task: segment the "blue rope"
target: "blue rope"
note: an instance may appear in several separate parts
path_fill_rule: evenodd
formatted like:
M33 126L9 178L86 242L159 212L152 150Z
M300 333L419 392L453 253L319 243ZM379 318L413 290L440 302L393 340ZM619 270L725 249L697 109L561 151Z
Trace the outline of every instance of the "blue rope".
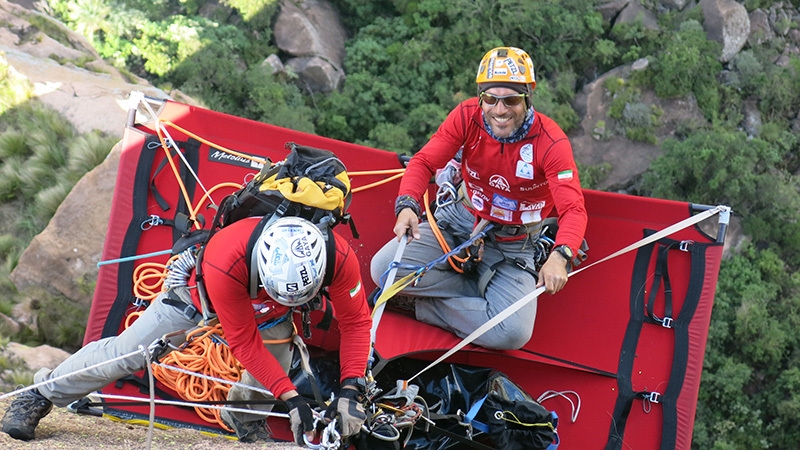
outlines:
M98 262L97 265L98 267L109 264L129 261L146 258L154 256L158 256L172 253L172 248L167 250L159 251L140 255L136 255L117 259L102 261Z
M487 232L492 229L493 225L491 222L480 232L466 241L452 249L451 251L444 254L425 265L421 266L401 263L396 261L391 262L386 271L380 276L380 286L384 285L389 272L394 268L410 270L414 271L420 278L426 272L438 264L446 262L448 258L459 253L463 250L472 245L477 240L485 237ZM375 298L378 298L382 292L382 289L379 289Z

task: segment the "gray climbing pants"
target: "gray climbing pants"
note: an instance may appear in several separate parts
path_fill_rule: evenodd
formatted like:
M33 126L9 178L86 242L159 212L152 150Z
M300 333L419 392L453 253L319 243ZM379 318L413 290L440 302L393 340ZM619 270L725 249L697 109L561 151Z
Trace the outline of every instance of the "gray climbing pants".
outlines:
M39 392L59 407L63 407L121 378L147 368L144 353L136 352L140 346L146 348L163 335L195 328L199 319L186 317L182 308L166 304L162 300L169 294L161 293L130 326L117 336L108 337L88 344L72 355L54 369L43 368L34 375L34 383L54 380L38 388ZM290 318L260 332L264 340L277 340L291 337L295 331ZM286 373L290 369L292 343L266 344L267 349L277 358ZM228 394L228 400L257 400L274 398L244 387L233 386ZM187 287L173 287L173 298L178 297L186 304L192 304ZM234 416L241 422L245 422L263 419L265 415L251 415L233 411ZM242 384L266 389L245 371L241 379ZM177 346L185 341L185 334L180 334L170 339L172 344ZM270 411L273 405L247 405L257 410ZM93 365L99 366L80 373L74 372ZM66 378L56 379L69 374Z
M506 258L523 260L533 268L531 236L524 239L485 245L483 258L477 267L477 276L470 277L454 271L447 261L437 264L420 278L416 285L408 287L398 294L417 298L415 312L417 320L446 329L463 338L524 296L535 290L536 280L531 273L511 263L500 263L481 296L477 281L494 264ZM537 310L537 299L533 299L519 310L476 339L473 343L490 349L518 349L527 343L532 336ZM451 249L469 239L475 217L458 202L436 210L437 223ZM428 222L420 224L421 239L411 241L406 247L400 262L413 266L425 266L444 254ZM382 286L381 277L387 272L397 249L398 241L393 239L375 254L371 262L371 276L377 285ZM399 279L415 270L399 268L395 279Z
M89 343L52 370L47 368L40 369L34 376L34 383L54 380L38 388L39 392L57 406L63 407L123 377L142 370L146 367L146 359L143 353L133 353L141 346L146 348L163 335L190 329L197 325L197 321L190 320L180 308L162 303L168 293L161 293L130 326L117 336L108 337ZM189 297L185 287L173 288L182 298ZM185 339L185 335L178 335L171 340L174 345L180 345ZM78 373L74 372L93 365L100 365L92 369ZM72 375L56 380L55 379L68 374Z

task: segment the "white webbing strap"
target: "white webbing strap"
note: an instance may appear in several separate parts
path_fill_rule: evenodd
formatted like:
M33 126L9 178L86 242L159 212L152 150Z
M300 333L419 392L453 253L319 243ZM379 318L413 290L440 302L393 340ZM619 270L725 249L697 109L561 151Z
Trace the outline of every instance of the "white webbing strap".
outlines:
M521 298L478 328L444 354L406 381L411 381L467 345L517 311L544 292L546 287L542 286ZM721 205L683 220L649 236L614 253L596 262L568 274L568 278L591 267L646 245L706 219L714 215L730 209L729 207Z
M370 334L371 344L374 345L376 338L377 330L385 308L386 300L394 295L397 289L390 291L390 287L394 284L394 282L398 268L395 264L388 273L383 285L380 298L376 300L372 315L372 326ZM400 241L393 260L394 263L400 263L401 259L407 244L407 238L404 236Z
M141 104L147 111L150 115L154 123L154 126L160 130L164 135L168 144L173 148L183 163L185 167L191 174L211 203L214 203L209 194L210 194L191 165L187 160L180 148L174 140L169 132L159 119L158 115L153 109L149 103L145 100L144 95L141 91L132 91L130 95L131 103L135 102ZM165 150L168 150L165 145Z

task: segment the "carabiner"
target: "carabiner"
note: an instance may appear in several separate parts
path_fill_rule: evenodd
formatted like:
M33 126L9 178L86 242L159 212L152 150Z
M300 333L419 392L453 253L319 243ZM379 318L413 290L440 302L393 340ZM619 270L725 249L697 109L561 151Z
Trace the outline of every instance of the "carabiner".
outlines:
M447 206L456 202L458 197L458 193L455 187L452 183L448 182L443 182L439 188L436 195L436 203L437 207L443 207Z

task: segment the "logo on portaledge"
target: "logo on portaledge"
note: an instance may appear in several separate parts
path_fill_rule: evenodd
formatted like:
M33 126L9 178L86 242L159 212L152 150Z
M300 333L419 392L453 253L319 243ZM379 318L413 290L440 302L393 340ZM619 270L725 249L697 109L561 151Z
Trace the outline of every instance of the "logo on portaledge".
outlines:
M213 150L209 152L208 160L215 162L233 165L241 167L251 168L260 170L263 166L263 164L257 161L266 159L265 157L260 155L238 152L242 155L253 156L253 160L245 156L236 155L217 150Z

